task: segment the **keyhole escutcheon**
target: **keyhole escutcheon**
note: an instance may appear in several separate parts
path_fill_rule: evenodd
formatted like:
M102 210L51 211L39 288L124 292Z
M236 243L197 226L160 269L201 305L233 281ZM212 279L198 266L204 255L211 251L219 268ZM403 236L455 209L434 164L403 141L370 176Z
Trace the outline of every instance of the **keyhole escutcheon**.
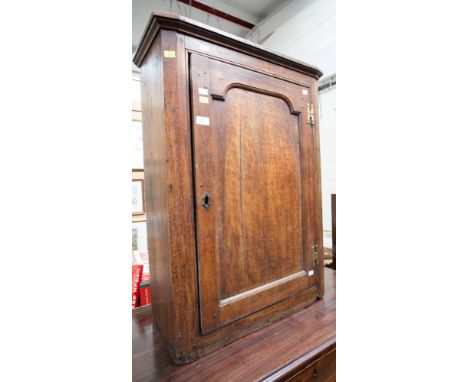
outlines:
M205 192L202 197L202 206L206 209L208 209L210 205L211 200L210 197L209 193Z

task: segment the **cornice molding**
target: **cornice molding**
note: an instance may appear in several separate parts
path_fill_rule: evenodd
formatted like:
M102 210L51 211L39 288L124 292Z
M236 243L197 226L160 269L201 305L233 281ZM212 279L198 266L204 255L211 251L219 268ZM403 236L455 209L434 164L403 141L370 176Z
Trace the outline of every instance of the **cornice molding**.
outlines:
M273 51L253 42L198 22L185 17L174 14L157 12L153 12L146 27L134 56L133 61L137 67L141 67L151 45L161 29L165 29L172 30L230 48L255 57L286 67L311 76L318 79L323 75L322 71L314 66Z

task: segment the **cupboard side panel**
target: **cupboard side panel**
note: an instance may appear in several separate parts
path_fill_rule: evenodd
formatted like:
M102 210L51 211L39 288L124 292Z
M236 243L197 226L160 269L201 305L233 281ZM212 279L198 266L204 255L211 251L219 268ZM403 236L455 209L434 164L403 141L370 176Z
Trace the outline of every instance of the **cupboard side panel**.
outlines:
M174 313L175 337L174 350L176 363L188 363L197 357L198 304L197 265L195 239L194 206L192 164L189 91L188 65L184 42L185 36L169 30L161 30L162 51L174 51L176 57L163 57L163 67L166 149L167 181L164 185L167 191L168 199L169 222L171 253L172 296Z
M145 195L147 207L147 232L152 290L152 302L153 322L166 343L173 344L175 340L174 322L172 318L173 312L171 269L171 252L169 226L167 179L167 162L163 88L163 64L161 56L161 38L160 34L153 44L144 63L141 68L141 95L144 151Z

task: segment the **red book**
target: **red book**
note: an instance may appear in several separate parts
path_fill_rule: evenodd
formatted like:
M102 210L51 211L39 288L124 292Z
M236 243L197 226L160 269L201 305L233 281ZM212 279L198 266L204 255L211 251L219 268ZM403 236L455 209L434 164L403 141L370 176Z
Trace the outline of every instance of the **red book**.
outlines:
M143 270L141 283L141 287L149 286L150 284L150 271L149 262L148 251L134 250L133 253L133 262L134 264L143 265Z
M149 285L147 286L141 286L140 291L140 306L144 306L150 304L151 304L151 286Z
M138 298L139 297L140 285L142 277L143 265L132 265L132 306L133 308L137 306Z

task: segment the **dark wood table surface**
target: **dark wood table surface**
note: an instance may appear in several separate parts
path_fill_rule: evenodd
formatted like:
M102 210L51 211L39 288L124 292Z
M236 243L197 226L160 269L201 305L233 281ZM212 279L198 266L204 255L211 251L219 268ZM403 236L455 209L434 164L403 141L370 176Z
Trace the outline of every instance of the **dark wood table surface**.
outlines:
M133 381L239 381L243 382L264 380L275 381L291 375L299 368L317 359L336 346L336 286L335 271L325 267L325 293L323 298L298 313L274 323L215 352L191 363L181 366L175 365L166 351L158 335L153 339L152 315L150 310L143 308L133 313Z

